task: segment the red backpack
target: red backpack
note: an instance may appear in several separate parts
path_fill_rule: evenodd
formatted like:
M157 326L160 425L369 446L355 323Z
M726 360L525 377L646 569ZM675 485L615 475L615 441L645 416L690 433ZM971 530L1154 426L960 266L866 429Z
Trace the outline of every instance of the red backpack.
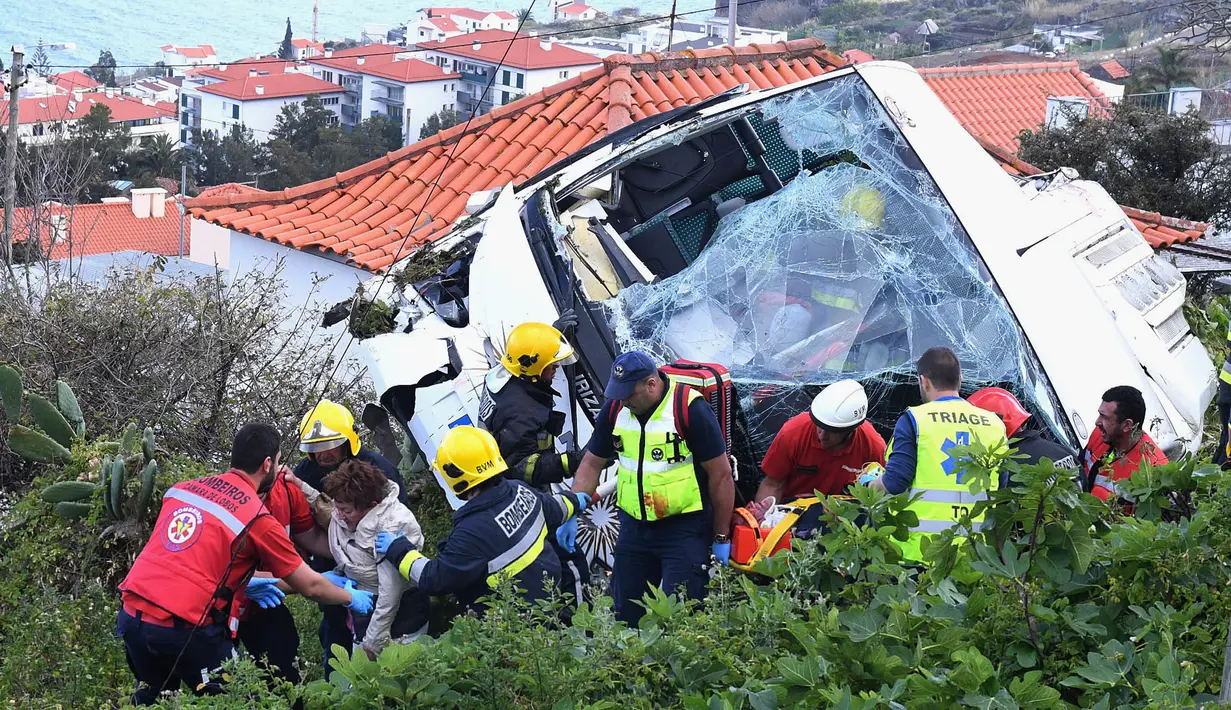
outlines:
M687 392L694 389L709 402L717 417L728 451L732 444L733 419L735 403L733 382L728 369L721 364L695 362L687 360L678 360L660 368L661 371L669 375L682 386L677 390L680 394L673 403L675 419L682 435L689 430Z

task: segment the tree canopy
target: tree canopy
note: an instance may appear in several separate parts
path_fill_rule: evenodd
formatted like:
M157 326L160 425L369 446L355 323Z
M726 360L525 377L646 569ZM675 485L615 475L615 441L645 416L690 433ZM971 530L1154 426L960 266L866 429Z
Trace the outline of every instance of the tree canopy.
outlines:
M1122 105L1109 116L1095 116L1073 120L1063 127L1021 134L1020 157L1045 171L1067 166L1076 169L1082 177L1098 182L1120 203L1146 210L1189 219L1214 222L1221 228L1231 227L1231 157L1222 153L1210 134L1210 124L1194 112L1176 115L1132 105Z
M103 49L100 53L98 61L90 67L86 69L84 73L100 83L109 87L113 87L117 86L116 79L116 71L117 63L110 50Z
M465 116L453 108L446 107L428 117L424 124L420 130L419 139L422 140L437 134L441 131L461 123L465 120Z

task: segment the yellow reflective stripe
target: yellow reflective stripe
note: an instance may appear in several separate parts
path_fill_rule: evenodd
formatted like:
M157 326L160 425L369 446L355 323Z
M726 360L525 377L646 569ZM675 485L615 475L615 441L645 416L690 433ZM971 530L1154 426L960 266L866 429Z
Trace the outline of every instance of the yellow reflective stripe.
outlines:
M564 519L566 520L574 516L575 508L569 497L563 494L558 494L553 498L561 507Z
M818 289L813 289L811 296L813 300L821 304L849 311L859 311L859 304L854 298L844 297L822 292Z
M501 569L487 576L487 583L491 588L495 588L502 581L517 575L535 561L543 551L547 532L546 527L542 527L537 537L528 550Z
M422 573L422 569L426 564L427 558L417 550L412 550L405 555L398 565L399 573L405 578L417 584ZM415 563L420 561L424 563L415 568Z

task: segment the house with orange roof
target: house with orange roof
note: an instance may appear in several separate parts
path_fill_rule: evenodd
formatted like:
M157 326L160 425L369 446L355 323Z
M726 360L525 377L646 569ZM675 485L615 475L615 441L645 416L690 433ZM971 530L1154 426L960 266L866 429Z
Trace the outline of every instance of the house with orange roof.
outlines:
M425 60L446 70L460 74L457 108L464 113L480 115L512 102L519 97L539 91L602 65L597 57L556 43L551 36L539 37L498 30L482 30L447 40L420 43L417 48L424 53Z
M579 2L570 1L562 4L553 5L554 21L558 22L565 21L588 21L596 19L599 13L597 9L591 6Z
M406 27L405 44L410 48L420 42L433 41L440 41L466 33L452 18L443 16L439 17L428 16L421 14L408 22Z
M18 135L23 141L33 144L43 144L51 142L89 114L95 106L105 106L110 112L111 124L128 126L135 146L160 134L165 135L175 143L179 138L175 104L121 95L117 89L108 88L102 91L88 92L77 90L70 93L24 98L18 100ZM0 112L7 116L9 101L0 101Z
M418 10L418 19L444 18L449 20L464 33L488 30L500 30L512 32L516 29L518 23L517 18L514 14L506 11L496 11L480 10L458 7L429 7Z
M314 78L339 85L343 91L340 107L341 124L345 127L353 127L363 120L376 116L388 118L401 126L404 145L418 140L420 130L429 117L443 109L455 107L460 75L436 64L412 57L412 51L395 45L374 44L338 51L328 51L307 61Z
M302 61L315 56L323 55L326 50L323 42L315 41L305 38L293 38L292 43L295 60Z
M101 84L86 74L78 70L72 70L49 76L48 79L64 93L69 93L75 90L90 92L103 88Z
M22 251L27 261L76 259L86 256L125 251L134 251L167 256L179 256L181 233L185 241L184 251L187 255L190 235L187 225L188 216L181 218L177 197L169 197L163 188L133 189L130 198L108 198L102 203L70 205L49 202L39 206L18 208L14 214L14 235L15 251Z
M170 69L174 76L183 75L188 67L207 66L216 65L218 61L216 52L212 45L180 46L170 44L161 46L162 60Z
M181 92L181 111L180 132L181 142L191 145L194 131L213 131L220 134L228 132L236 125L251 129L257 141L267 141L276 126L277 119L284 106L303 103L309 96L316 96L333 115L332 122L339 121L342 87L304 73L296 72L266 74L250 68L247 74L241 74L233 79L202 84L186 83Z

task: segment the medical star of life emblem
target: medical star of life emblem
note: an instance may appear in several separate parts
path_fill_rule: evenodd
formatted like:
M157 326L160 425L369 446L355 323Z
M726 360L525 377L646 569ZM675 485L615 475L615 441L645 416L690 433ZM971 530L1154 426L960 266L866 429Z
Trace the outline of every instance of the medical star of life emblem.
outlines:
M173 512L163 529L163 544L166 549L173 552L183 551L192 546L199 538L203 523L203 515L199 509L193 506L182 506Z
M613 370L613 374L616 379L621 379L624 375L625 371L622 365L616 365Z
M946 439L941 446L942 453L946 454L946 458L941 464L946 476L955 475L955 470L958 460L953 457L952 449L961 446L965 447L970 445L970 432L964 431L960 431L955 433L954 439ZM959 484L964 483L964 476L963 472L956 472L957 480Z

